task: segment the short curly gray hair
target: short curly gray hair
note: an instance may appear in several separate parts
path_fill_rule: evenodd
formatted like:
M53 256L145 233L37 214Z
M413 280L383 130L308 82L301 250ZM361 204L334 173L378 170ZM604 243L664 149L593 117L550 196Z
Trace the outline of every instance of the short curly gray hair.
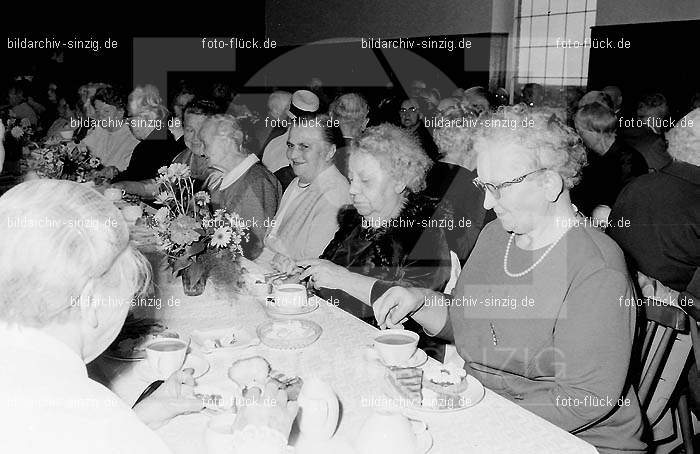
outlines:
M229 138L238 144L243 154L249 154L251 150L244 149L243 144L244 144L245 134L242 128L236 118L229 114L217 114L209 118L202 124L201 131L211 127L214 136L223 136Z
M587 160L585 149L578 134L571 128L562 123L556 116L536 108L532 109L523 104L512 106L502 106L495 112L483 119L474 139L474 149L477 154L484 153L507 144L518 144L533 162L533 168L545 168L556 172L562 177L565 187L570 189L580 181L582 167L586 165Z
M678 122L674 128L667 132L666 137L668 141L668 152L675 160L685 162L696 166L700 166L700 108L696 108L686 115Z
M433 133L435 143L444 159L450 162L455 163L468 169L474 169L476 164L476 154L473 149L473 141L475 133L475 129L467 125L459 126L448 125L435 129Z
M359 153L366 153L371 155L379 161L383 169L389 173L395 180L405 184L407 189L415 194L425 188L425 180L426 174L432 163L430 159L423 150L415 136L406 130L390 124L385 123L378 126L368 128L350 148L350 156Z
M159 93L158 88L150 84L136 87L131 93L128 98L128 107L130 115L135 116L143 116L153 120L159 120L163 121L168 117L169 113L162 98Z

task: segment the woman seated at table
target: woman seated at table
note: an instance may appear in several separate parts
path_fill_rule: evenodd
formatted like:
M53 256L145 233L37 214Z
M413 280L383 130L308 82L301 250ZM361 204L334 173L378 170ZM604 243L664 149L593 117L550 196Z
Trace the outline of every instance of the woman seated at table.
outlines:
M493 221L483 229L451 296L427 289L392 287L373 306L378 324L392 326L409 315L429 332L454 342L467 370L489 388L564 429L574 433L604 452L644 452L645 445L641 440L643 422L635 391L627 381L635 329L635 307L619 303L633 300L634 295L621 249L606 235L582 221L572 206L568 192L578 181L586 153L575 131L537 112L530 113L517 108L507 108L494 114L490 119L522 125L527 118L535 122L533 127L483 128L475 140L478 177L474 182L486 192L484 206L495 211L499 222Z
M441 200L441 204L452 212L452 227L445 230L446 239L449 247L457 256L463 267L483 227L496 217L493 211L484 209L484 193L471 183L476 176L476 155L472 146L474 129L469 127L445 126L434 131L433 135L440 154L442 158L432 166L426 177L426 194Z
M277 210L282 194L282 188L274 175L261 164L258 158L243 146L244 133L235 118L230 115L215 115L205 121L200 130L199 135L204 146L203 150L210 166L220 172L218 179L209 183L212 209L226 209L231 213L235 212L247 223L249 239L243 246L243 251L246 258L254 260L261 254L263 247L263 240L266 230Z
M337 145L343 142L340 130L333 126L329 116L325 114L317 114L309 118L305 126L295 125L290 128L287 144L287 157L296 176L283 194L278 211L264 239L265 248L257 262L264 264L270 263L278 271L291 272L296 268L295 260L319 257L330 242L338 229L337 216L340 208L350 203L349 185L347 180L333 164Z
M144 197L152 197L156 188L152 181L160 167L170 164L179 151L174 138L167 126L168 112L156 87L152 85L147 85L142 87L138 87L129 95L128 106L130 116L128 120L133 135L140 141L134 149L128 167L122 172L115 172L116 168L107 168L113 173L107 177L117 175L113 179L113 186Z
M142 255L130 247L128 228L118 209L97 192L77 183L61 180L36 180L18 185L0 197L0 307L0 337L3 341L2 373L0 377L0 412L4 415L1 442L4 451L17 454L47 452L86 454L109 452L155 454L171 452L153 430L180 414L200 411L203 406L202 400L194 397L194 380L191 374L178 370L159 388L132 409L114 393L88 377L85 365L102 353L117 336L131 306L132 297L148 286L150 267ZM287 405L287 395L269 383L263 393L272 399L267 406L261 406L257 391L251 397L259 403L239 410L232 445L244 453L273 452L261 448L276 442L278 449L285 444L296 413L296 404ZM22 219L36 228L16 226L16 219Z
M130 129L128 120L124 118L127 101L126 94L111 86L98 88L95 94L89 101L90 105L94 107L96 125L80 143L89 149L92 155L99 158L105 167L115 167L117 172L122 172L128 168L134 151L139 142Z
M183 139L186 148L176 155L172 162L184 164L190 167L192 177L196 180L203 182L209 174L207 168L208 162L203 153L203 144L199 137L199 132L206 119L211 117L216 114L218 108L213 101L205 99L196 99L187 104L183 109L182 113L183 123Z
M383 124L366 130L350 150L349 161L350 196L353 204L342 209L339 214L339 229L320 259L298 261L297 265L309 267L301 274L300 279L310 277L323 298L338 303L340 307L357 316L366 319L372 316L371 304L388 288L394 285L410 285L438 289L443 289L450 275L450 260L449 251L442 229L429 223L436 206L435 201L417 193L425 187L425 176L431 162L416 140L409 132L390 124Z

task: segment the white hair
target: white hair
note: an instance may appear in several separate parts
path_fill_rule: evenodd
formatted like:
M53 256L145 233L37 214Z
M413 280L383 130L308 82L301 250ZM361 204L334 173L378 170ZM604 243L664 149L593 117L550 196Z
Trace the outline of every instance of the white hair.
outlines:
M128 100L128 105L129 113L133 116L144 116L153 120L165 120L169 113L161 96L157 87L148 83L147 85L136 87L130 94Z
M118 209L96 191L74 182L62 180L33 180L18 185L0 197L0 311L0 321L38 327L54 322L65 322L86 302L82 299L89 293L90 302L128 303L136 293L145 289L150 280L150 265L141 254L130 247L128 228Z
M206 119L201 128L202 131L208 128L212 128L213 137L220 136L228 138L235 142L240 148L240 152L244 154L249 154L250 151L244 149L243 144L245 137L245 133L236 118L229 114L218 114Z
M668 152L675 160L685 162L696 166L700 166L700 108L696 108L689 113L678 122L675 127L666 133L666 137L668 141Z

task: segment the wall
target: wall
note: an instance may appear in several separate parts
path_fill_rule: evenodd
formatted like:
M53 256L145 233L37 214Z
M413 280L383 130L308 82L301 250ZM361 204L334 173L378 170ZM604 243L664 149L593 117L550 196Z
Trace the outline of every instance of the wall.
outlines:
M700 0L598 0L596 26L624 24L692 20L700 19Z
M490 0L426 0L422 1L408 0L305 0L301 1L277 0L268 0L266 4L266 35L281 45L300 44L324 39L348 37L377 37L388 38L487 33L492 31L492 17L493 5ZM515 0L492 0L496 2L511 3ZM499 20L498 25L502 28L508 25Z

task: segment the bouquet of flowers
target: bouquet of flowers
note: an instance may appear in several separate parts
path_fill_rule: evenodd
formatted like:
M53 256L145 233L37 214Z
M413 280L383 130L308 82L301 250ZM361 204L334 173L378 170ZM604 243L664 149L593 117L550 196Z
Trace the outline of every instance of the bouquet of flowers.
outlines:
M35 131L31 124L30 120L27 118L18 119L11 116L6 120L6 136L11 137L14 141L22 146L25 146L31 143L34 135Z
M41 146L33 144L28 147L28 155L26 159L26 170L35 172L39 176L45 178L63 179L75 181L81 183L90 179L90 174L102 166L99 158L91 156L87 148L79 146L73 143L66 143L56 139L49 139Z
M225 210L217 210L212 214L209 209L210 197L206 191L194 192L190 169L187 165L175 163L167 167L160 167L156 181L159 187L155 203L163 205L152 218L151 225L158 239L159 247L168 255L168 264L174 276L186 270L190 281L198 282L202 277L206 280L212 258L226 258L232 261L243 255L242 242L249 240L245 222L235 213L229 213Z

